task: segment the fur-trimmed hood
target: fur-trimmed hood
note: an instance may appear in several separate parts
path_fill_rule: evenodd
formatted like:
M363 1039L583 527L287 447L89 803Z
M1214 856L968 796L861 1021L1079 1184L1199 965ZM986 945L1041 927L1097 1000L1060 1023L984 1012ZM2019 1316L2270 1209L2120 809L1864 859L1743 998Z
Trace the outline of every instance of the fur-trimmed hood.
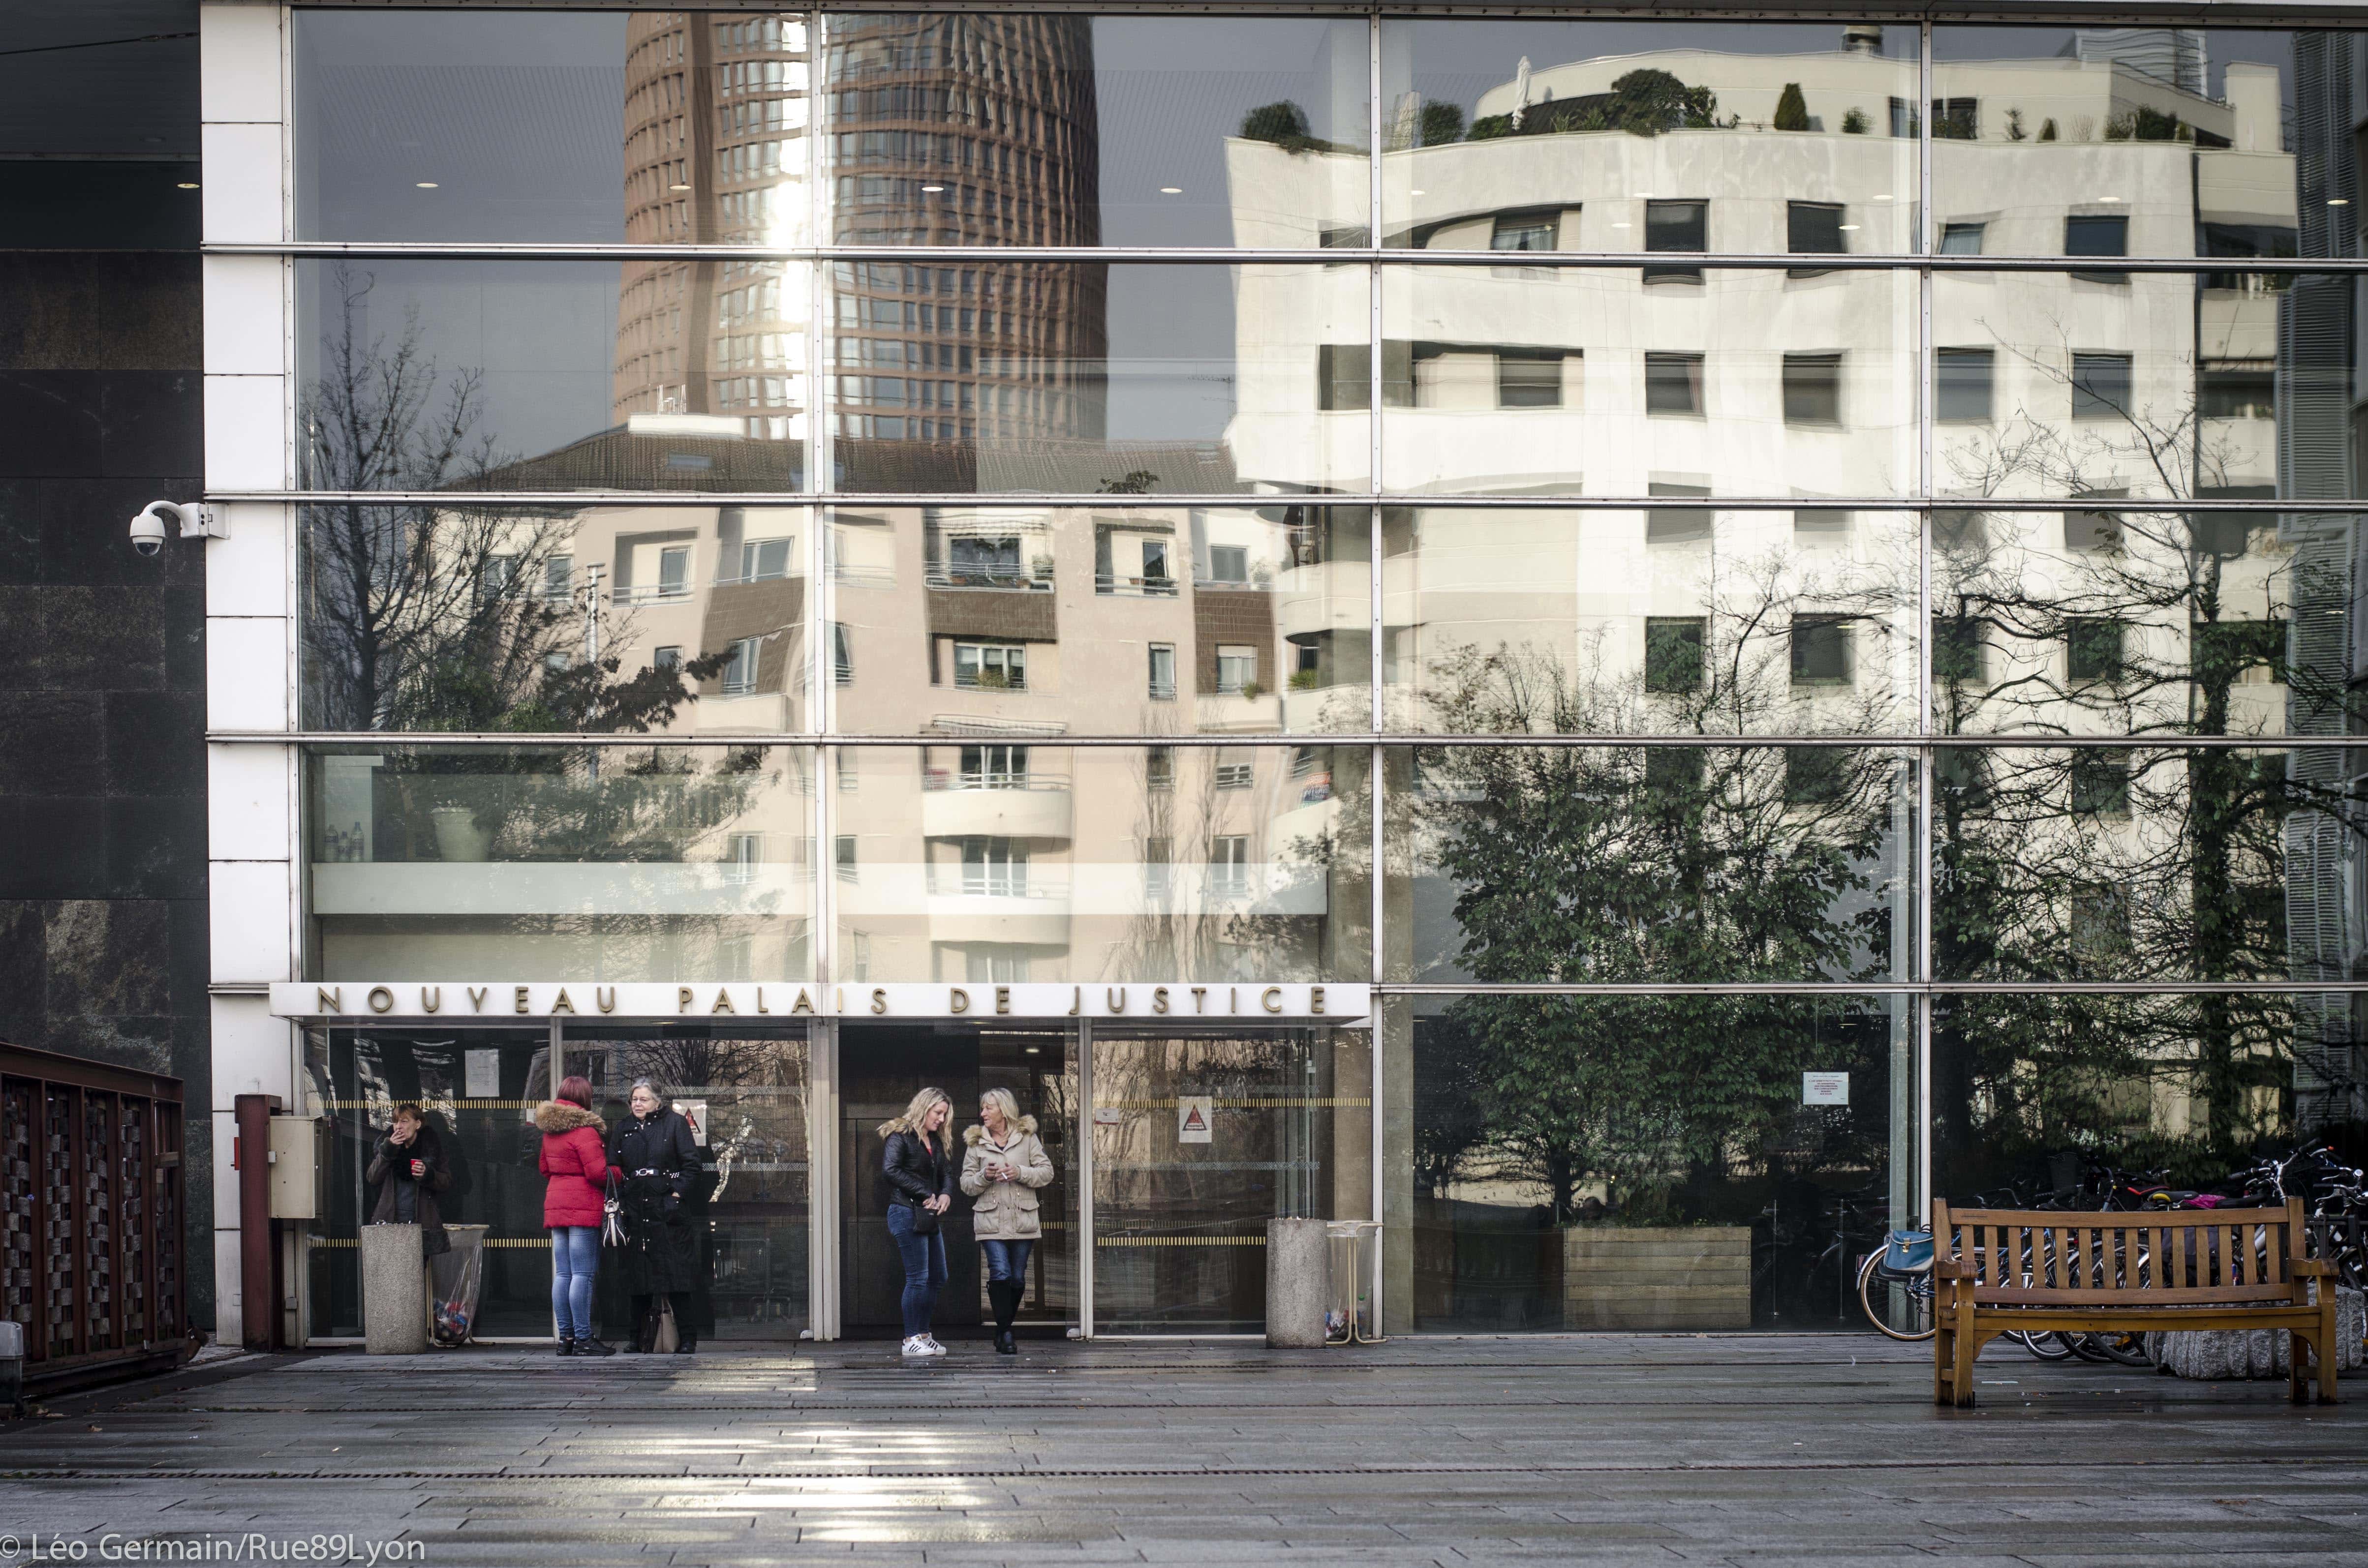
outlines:
M1038 1120L1031 1115L1022 1115L1013 1125L1022 1136L1037 1134L1038 1130ZM986 1136L986 1131L983 1123L973 1125L965 1131L963 1135L966 1144L974 1146L980 1144Z
M605 1133L607 1124L598 1115L570 1103L552 1100L541 1103L533 1113L533 1124L545 1135L557 1136L586 1126Z

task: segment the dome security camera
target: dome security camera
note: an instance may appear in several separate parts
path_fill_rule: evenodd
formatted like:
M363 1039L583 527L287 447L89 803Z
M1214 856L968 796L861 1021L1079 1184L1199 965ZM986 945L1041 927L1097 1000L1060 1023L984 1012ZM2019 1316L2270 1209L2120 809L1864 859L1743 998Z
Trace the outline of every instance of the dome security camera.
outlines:
M227 528L217 510L200 504L159 500L149 504L130 522L129 538L138 554L150 559L159 554L168 535L167 523L176 526L179 538L226 538Z

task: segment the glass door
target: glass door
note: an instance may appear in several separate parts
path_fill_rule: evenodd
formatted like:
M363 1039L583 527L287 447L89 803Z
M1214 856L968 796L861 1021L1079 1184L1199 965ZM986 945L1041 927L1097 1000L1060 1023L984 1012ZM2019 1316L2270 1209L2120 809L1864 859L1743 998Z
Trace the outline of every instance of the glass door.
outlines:
M1359 1215L1367 1211L1360 1193L1336 1191L1336 1146L1370 1119L1370 1096L1360 1083L1345 1099L1335 1094L1336 1062L1327 1028L1136 1033L1097 1023L1092 1036L1092 1169L1095 1334L1259 1333L1265 1328L1266 1222L1276 1217Z
M703 1159L686 1202L696 1241L692 1324L701 1341L794 1339L809 1324L809 1215L810 1211L809 1043L803 1030L759 1034L740 1027L666 1024L648 1027L567 1026L563 1051L566 1068L592 1079L598 1108L613 1132L628 1116L632 1085L646 1077L689 1119ZM598 1321L614 1336L630 1333L630 1310L614 1270L604 1268L598 1282Z

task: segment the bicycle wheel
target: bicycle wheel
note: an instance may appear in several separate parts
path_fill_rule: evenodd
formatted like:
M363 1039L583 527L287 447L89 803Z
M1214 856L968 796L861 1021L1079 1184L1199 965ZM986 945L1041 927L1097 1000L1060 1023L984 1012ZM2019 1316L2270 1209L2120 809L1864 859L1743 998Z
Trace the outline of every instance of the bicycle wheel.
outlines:
M2069 1359L2074 1354L2074 1348L2067 1336L2052 1333L2031 1334L2026 1333L2012 1335L2021 1340L2025 1347L2034 1358L2045 1362L2060 1362Z
M1868 1321L1882 1334L1895 1340L1914 1342L1929 1339L1934 1335L1931 1288L1928 1278L1903 1278L1894 1275L1877 1277L1883 1252L1870 1253L1860 1267L1858 1278L1858 1298Z
M2074 1335L2058 1335L2070 1345L2073 1354L2082 1360L2102 1364L2110 1361L2113 1358L2103 1349L2100 1342L2104 1336L2100 1335L2084 1333Z
M2143 1333L2108 1332L2087 1336L2106 1359L2117 1364L2135 1368L2151 1367L2154 1363L2146 1349Z

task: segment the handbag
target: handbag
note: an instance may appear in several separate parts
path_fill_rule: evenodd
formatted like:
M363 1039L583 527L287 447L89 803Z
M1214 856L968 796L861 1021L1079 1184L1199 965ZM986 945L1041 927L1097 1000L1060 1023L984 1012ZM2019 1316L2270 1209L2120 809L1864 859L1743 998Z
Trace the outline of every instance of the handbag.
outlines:
M607 1246L621 1247L628 1240L617 1182L613 1173L607 1177L603 1207L602 1244Z
M660 1354L671 1354L677 1350L680 1342L679 1330L669 1297L661 1293L651 1310L650 1330L646 1337L649 1352Z

